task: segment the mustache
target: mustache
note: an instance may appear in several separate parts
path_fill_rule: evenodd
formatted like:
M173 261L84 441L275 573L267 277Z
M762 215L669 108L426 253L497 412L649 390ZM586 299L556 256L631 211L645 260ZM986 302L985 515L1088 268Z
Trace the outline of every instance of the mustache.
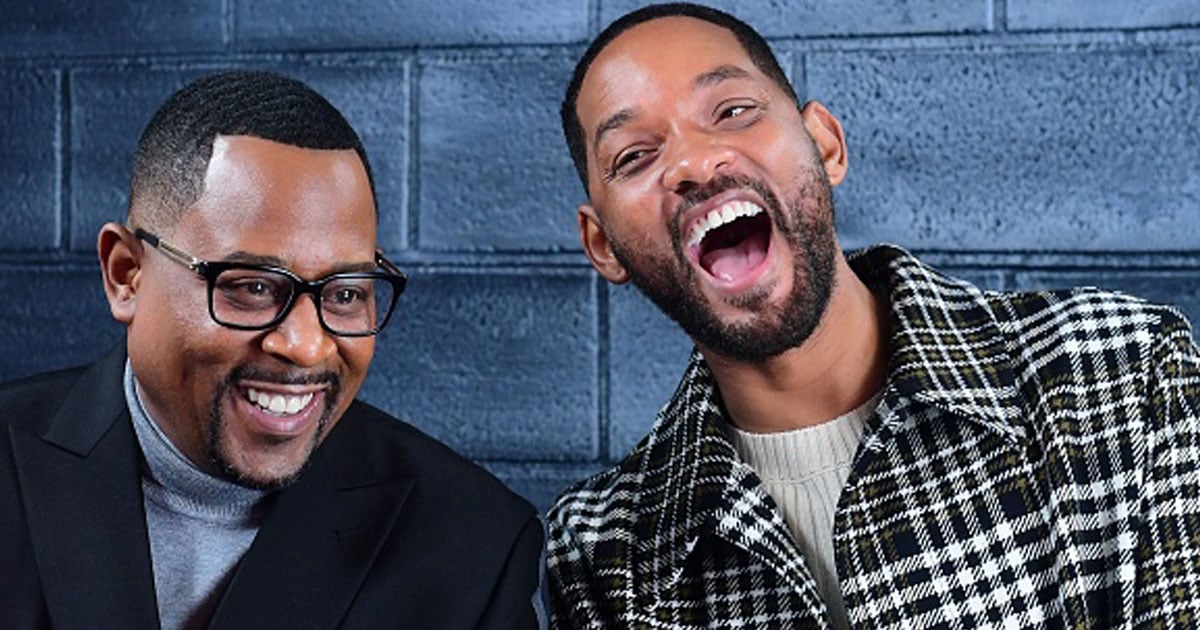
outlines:
M341 383L338 375L331 371L324 371L314 372L298 370L271 370L255 366L242 365L233 369L227 378L227 384L231 385L240 380L262 381L290 385L302 385L327 384L337 387Z

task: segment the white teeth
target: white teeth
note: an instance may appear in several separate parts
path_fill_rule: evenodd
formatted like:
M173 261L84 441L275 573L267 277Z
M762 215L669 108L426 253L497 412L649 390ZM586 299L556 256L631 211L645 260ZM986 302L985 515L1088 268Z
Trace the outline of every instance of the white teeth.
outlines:
M704 217L697 220L690 234L688 242L688 247L694 247L700 243L709 231L727 224L741 217L750 217L762 213L764 209L756 204L745 201L733 201L711 211Z
M312 392L300 396L277 394L271 394L247 388L247 398L261 408L275 415L291 415L295 414L307 406L314 396Z

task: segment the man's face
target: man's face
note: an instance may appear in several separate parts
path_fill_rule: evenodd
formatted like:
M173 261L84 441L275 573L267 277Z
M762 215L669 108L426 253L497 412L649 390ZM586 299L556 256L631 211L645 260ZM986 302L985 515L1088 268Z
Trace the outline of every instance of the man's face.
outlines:
M183 454L204 469L250 486L269 488L288 484L343 414L361 386L373 354L374 337L337 337L322 329L311 296L301 296L287 317L272 330L239 331L217 325L208 314L205 280L146 245L140 252L141 270L135 281L135 311L129 322L128 351L146 407ZM309 150L246 136L217 137L200 199L161 238L187 253L207 261L236 261L283 266L310 281L341 271L373 269L376 241L374 204L365 169L354 150ZM283 411L269 410L275 397L282 397Z
M594 60L581 87L576 106L587 144L590 206L580 208L581 236L597 268L612 281L631 280L700 345L732 359L761 360L802 344L819 322L832 291L835 262L840 253L834 232L830 183L816 147L792 98L758 70L731 32L712 24L684 16L644 22L619 36ZM606 248L617 265L603 263Z

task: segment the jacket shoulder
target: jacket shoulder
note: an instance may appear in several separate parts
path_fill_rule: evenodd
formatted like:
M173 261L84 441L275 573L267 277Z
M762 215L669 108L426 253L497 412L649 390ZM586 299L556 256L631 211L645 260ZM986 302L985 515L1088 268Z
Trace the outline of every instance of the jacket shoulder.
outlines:
M86 365L66 369L43 373L0 384L0 426L39 424L52 417L66 399L65 394L74 384L80 375L86 370Z

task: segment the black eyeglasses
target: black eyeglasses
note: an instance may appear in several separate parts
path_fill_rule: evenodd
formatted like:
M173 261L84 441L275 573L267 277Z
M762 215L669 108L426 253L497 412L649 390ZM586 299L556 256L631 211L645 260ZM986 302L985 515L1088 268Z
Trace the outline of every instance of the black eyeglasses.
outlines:
M172 260L186 267L206 280L209 314L216 323L229 328L241 330L264 330L278 325L290 312L300 295L307 293L313 297L321 326L328 332L338 336L357 337L376 335L389 322L398 297L406 287L407 277L377 250L374 261L383 271L335 273L315 281L304 280L288 269L266 265L222 261L214 262L201 260L170 245L153 234L139 228L133 234Z

